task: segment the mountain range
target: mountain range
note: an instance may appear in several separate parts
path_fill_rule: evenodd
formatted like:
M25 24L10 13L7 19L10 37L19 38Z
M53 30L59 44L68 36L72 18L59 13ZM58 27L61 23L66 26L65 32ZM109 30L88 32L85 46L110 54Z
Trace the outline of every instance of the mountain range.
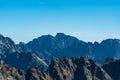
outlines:
M35 39L34 39L26 44L27 47L33 51L38 54L38 56L43 58L44 59L49 61L52 57L62 58L64 56L74 57L81 56L86 56L90 58L94 59L101 63L103 63L106 58L106 57L119 58L120 58L120 40L118 39L108 39L104 40L100 43L96 42L92 43L93 42L86 42L78 39L74 37L69 35L65 35L64 33L57 33L55 37L51 35L46 35L39 37Z
M120 40L118 39L109 39L103 40L101 43L97 42L91 43L93 42L87 42L80 40L75 37L61 33L57 33L56 36L48 35L44 35L40 37L36 38L32 40L27 43L21 42L19 44L15 44L9 37L5 37L1 35L0 36L0 80L50 80L119 80L120 78L120 68L119 70L120 63L120 59L119 61L120 55ZM78 57L80 56L86 56L84 57ZM114 70L111 68L115 68Z
M99 64L99 63L92 59L86 57L80 56L82 57L64 57L61 59L57 58L53 58L51 61L51 62L46 71L41 71L38 67L34 67L34 66L29 67L27 71L24 71L20 69L16 69L15 67L10 66L6 64L0 64L0 80L120 80L120 67L119 69L120 64L120 60L115 60L112 58L107 58L105 63L102 65Z

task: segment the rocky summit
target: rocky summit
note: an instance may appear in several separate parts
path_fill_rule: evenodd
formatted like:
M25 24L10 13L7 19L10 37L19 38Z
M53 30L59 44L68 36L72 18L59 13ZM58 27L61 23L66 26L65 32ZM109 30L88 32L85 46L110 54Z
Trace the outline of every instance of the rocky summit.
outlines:
M118 60L116 60L112 58L110 59L109 59L108 63L106 63L102 66L105 71L110 75L113 80L120 80L120 59ZM111 61L111 59L112 59L112 60Z
M100 42L93 42L95 43L90 42L86 42L78 39L75 37L68 35L67 35L63 33L57 33L56 36L48 35L44 35L40 37L34 39L26 44L27 47L33 51L40 57L41 57L46 60L50 61L52 58L53 57L61 58L65 56L73 57L82 56L86 56L90 58L96 59L98 62L103 63L106 58L106 57L119 58L120 58L120 40L118 39L108 39L104 40L99 43ZM102 54L102 58L101 56Z
M23 70L27 70L30 66L40 66L38 67L42 70L46 70L44 69L48 66L47 63L41 58L37 56L39 55L37 55L30 50L30 49L26 47L24 43L21 43L16 45L10 38L2 36L1 34L0 36L0 63L3 63L8 64L12 66Z
M0 65L0 80L25 80L25 72L19 69L17 69L8 65L4 64L5 65L1 64Z
M70 57L64 57L63 59L53 58L50 65L49 66L47 70L48 71L41 71L37 69L39 68L33 67L29 68L27 72L26 73L26 79L29 80L120 80L120 67L119 69L120 64L120 60L117 60L111 61L111 58L109 58L109 63L105 63L104 65L101 65L97 62L95 60L84 57L74 57L68 58Z
M45 35L37 38L25 44L24 42L20 42L19 44L15 44L10 38L0 35L0 80L120 80L120 67L119 69L120 63L120 59L119 61L120 55L120 40L118 39L110 39L104 40L100 43L96 42L93 43L89 42L85 42L74 37L69 35L66 35L62 33L59 33L55 36L49 35ZM105 59L105 63L103 63L104 61ZM82 56L80 57L77 56Z
M56 58L52 59L51 64L49 65L47 70L46 71L42 71L40 70L36 67L30 67L26 72L21 70L19 70L10 66L1 64L0 68L1 74L0 72L1 76L1 80L7 80L5 79L10 80L114 80L108 75L109 71L108 73L104 70L100 64L93 60L85 57L77 57L79 58L71 57L73 58L63 57L65 58L61 59Z

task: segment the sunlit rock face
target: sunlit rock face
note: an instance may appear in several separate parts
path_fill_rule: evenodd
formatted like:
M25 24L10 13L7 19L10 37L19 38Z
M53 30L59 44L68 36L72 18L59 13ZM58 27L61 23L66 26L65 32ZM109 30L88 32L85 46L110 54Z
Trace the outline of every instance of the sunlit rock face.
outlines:
M0 58L2 58L6 56L6 54L12 53L15 52L19 52L19 51L16 45L15 44L10 38L2 36L1 34L0 36Z
M25 72L19 69L17 69L8 65L4 64L5 65L1 64L0 65L0 80L25 80Z
M48 69L48 71L53 80L112 80L112 79L105 71L101 66L100 64L99 64L95 61L91 59L85 58L87 57L72 58L65 57L62 59L52 59L52 61Z
M27 74L26 77L27 80L113 80L106 72L101 66L100 64L95 61L91 59L89 59L85 57L72 58L64 57L63 59L53 58L50 65L49 66L47 70L48 71L41 71L39 70L35 67L33 67L29 68L27 72L25 73Z

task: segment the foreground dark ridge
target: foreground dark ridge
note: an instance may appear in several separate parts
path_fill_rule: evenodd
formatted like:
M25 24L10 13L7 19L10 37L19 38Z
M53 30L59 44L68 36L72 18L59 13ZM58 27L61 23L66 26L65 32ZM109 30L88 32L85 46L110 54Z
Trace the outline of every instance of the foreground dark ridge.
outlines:
M48 68L47 71L41 71L36 67L31 67L25 72L21 70L14 68L10 66L1 64L0 67L0 80L119 80L120 72L120 67L119 69L120 64L120 60L116 60L112 61L110 59L106 61L106 62L103 66L96 62L95 60L84 57L77 57L79 58L73 57L71 58L65 57L62 59L60 59L56 58L52 59L51 63Z

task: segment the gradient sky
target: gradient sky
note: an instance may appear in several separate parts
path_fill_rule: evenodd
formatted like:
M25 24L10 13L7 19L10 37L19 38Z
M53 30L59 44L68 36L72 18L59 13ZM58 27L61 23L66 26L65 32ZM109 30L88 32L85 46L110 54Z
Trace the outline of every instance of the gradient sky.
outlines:
M42 35L50 34L54 35L58 32L62 32L74 36L78 37L80 40L91 41L100 41L107 38L120 38L120 0L0 0L0 34L7 36L11 38L17 43L21 41L27 42L31 40L36 37L38 37Z

